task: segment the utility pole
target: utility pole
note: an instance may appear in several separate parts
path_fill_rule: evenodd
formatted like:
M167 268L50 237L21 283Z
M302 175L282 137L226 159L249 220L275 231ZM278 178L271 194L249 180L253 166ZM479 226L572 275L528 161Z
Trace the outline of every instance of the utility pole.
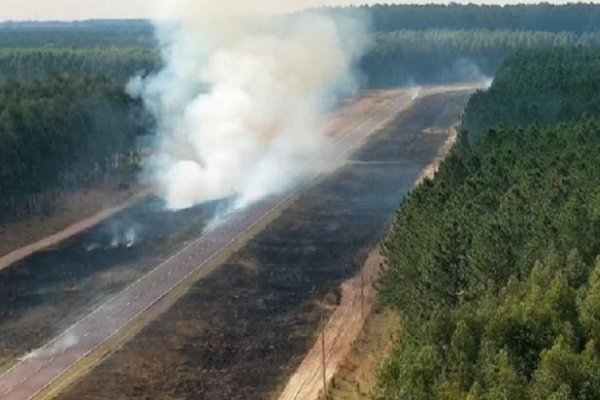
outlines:
M327 399L327 390L326 367L326 359L325 338L325 334L326 326L324 322L325 322L324 313L322 313L322 327L323 325L321 337L322 357L322 368L323 390L323 399Z
M363 322L365 318L365 312L364 308L365 304L364 297L364 270L363 266L360 266L360 282L361 302L361 318Z

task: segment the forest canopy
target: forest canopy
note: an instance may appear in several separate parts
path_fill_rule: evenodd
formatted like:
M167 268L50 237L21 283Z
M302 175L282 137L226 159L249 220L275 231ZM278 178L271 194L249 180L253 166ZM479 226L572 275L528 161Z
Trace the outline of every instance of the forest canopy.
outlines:
M102 77L74 78L59 77L42 81L34 80L23 83L12 82L0 87L0 216L7 218L41 212L58 193L92 183L116 172L131 171L137 165L139 156L136 150L136 137L144 132L139 119L143 119L142 106L125 94L121 85Z
M600 46L600 33L588 33L580 35L565 32L555 33L540 31L476 30L427 30L423 31L404 30L388 33L381 33L374 35L370 49L361 60L360 69L365 75L369 85L374 87L456 81L478 81L493 77L504 60L519 50L576 47L596 48Z
M531 51L520 51L513 55L499 70L491 87L488 91L475 94L468 105L463 122L463 127L474 137L486 129L551 123L561 121L574 121L600 115L600 47L595 46L591 48L540 49Z
M65 49L131 47L153 48L157 45L153 32L153 26L149 21L139 20L91 20L89 21L67 22L9 22L0 23L0 49L47 48L58 48Z
M425 182L403 202L384 247L387 263L382 278L382 301L396 308L407 320L399 342L380 373L378 399L600 399L600 381L597 372L600 367L600 157L600 111L594 90L600 71L597 49L552 49L521 52L504 63L491 89L473 96L464 114L462 137L433 180ZM544 110L553 110L549 118L541 120ZM535 107L522 109L533 98Z
M144 74L158 69L159 62L157 52L149 49L133 47L134 48L86 49L75 50L71 49L49 49L43 48L0 50L0 84L10 81L20 81L52 79L58 76L84 77L98 75L102 75L125 84L135 74Z
M546 3L528 5L524 4L510 5L485 5L449 3L451 4L399 5L383 4L358 7L359 11L367 13L371 18L374 31L381 32L390 32L400 30L421 30L436 29L459 30L478 30L482 29L497 30L517 30L557 32L571 32L579 35L587 32L598 31L600 24L600 5L591 3L577 3L561 5L554 5ZM352 7L345 12L354 12Z

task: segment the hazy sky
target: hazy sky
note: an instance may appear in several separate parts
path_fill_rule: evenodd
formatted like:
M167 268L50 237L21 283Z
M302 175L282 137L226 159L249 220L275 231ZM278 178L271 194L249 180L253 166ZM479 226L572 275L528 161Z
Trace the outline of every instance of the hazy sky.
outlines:
M0 20L65 20L99 18L147 18L152 16L151 4L157 0L0 0ZM321 4L338 5L373 3L389 3L394 1L386 0L297 0L292 3L303 8ZM533 3L537 0L519 0L497 1L483 0L485 1L473 1L479 3L498 4L511 3ZM433 0L409 0L396 2L417 3L425 3L432 2L445 3L445 1ZM250 1L262 2L266 0L247 0ZM278 5L286 2L279 0ZM550 1L554 2L565 2L563 1ZM474 2L466 0L463 2Z

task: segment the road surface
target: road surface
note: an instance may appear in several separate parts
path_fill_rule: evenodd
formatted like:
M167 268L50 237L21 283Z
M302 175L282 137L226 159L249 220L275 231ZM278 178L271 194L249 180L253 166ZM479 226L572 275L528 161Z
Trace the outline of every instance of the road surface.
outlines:
M216 227L159 265L153 270L65 331L49 343L31 353L10 369L0 376L0 397L4 400L29 400L73 368L88 355L119 332L170 292L192 276L199 270L272 213L288 204L306 185L287 194L269 198L228 216ZM339 139L323 152L331 162L326 163L308 182L314 181L321 175L332 171L351 153L358 148L370 134L389 123L397 113L409 106L416 96L409 93L401 93L395 99Z

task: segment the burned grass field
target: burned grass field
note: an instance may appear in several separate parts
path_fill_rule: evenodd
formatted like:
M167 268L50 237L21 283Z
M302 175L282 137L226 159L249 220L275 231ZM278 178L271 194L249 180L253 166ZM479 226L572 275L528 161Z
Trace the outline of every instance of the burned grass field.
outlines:
M8 367L16 357L42 345L103 302L126 287L163 260L166 254L171 254L184 246L186 242L198 236L219 205L215 203L176 213L165 211L158 199L150 199L121 213L81 235L77 236L55 248L35 254L0 272L0 366Z
M341 282L355 274L366 253L384 234L402 197L411 189L421 170L435 158L439 149L448 137L446 133L424 133L450 126L457 118L468 97L467 92L427 96L399 117L392 128L376 136L343 167L304 193L278 218L252 239L220 268L207 277L198 281L174 306L147 326L131 341L107 358L87 375L58 397L65 400L94 399L263 399L272 397L299 363L314 341L323 316L327 317L332 312L338 296L337 289Z
M221 212L228 209L228 201L211 202L188 210L173 212L165 210L163 202L155 198L147 200L120 213L100 224L63 242L58 246L36 253L5 269L0 270L0 372L14 364L17 358L47 343L68 327L108 300L202 234L207 222ZM342 107L336 119L337 125L330 129L333 135L357 124L370 113L395 98L396 91L368 93Z

